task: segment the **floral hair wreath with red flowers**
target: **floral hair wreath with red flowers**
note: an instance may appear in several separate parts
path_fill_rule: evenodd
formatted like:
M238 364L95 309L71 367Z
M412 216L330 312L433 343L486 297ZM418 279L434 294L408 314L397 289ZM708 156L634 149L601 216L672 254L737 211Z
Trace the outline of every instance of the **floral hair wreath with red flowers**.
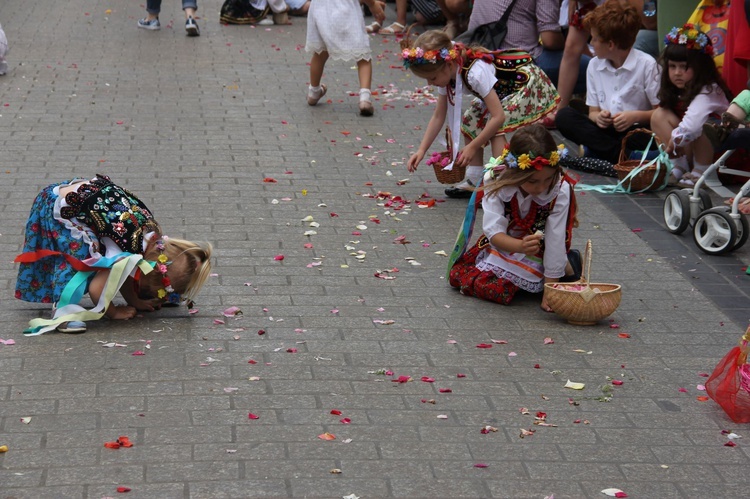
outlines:
M165 253L165 243L168 239L167 235L163 237L156 242L156 247L160 253L154 265L154 269L162 275L162 288L157 291L157 297L169 303L179 304L181 300L180 294L175 292L174 288L171 286L171 282L168 276L168 267L171 263Z
M701 31L699 27L691 23L687 23L681 28L673 27L665 37L665 46L672 45L684 45L687 49L699 51L713 57L714 50L710 39L705 33Z
M558 145L556 150L544 155L538 155L532 152L522 154L517 157L511 152L509 144L507 143L500 156L496 158L491 158L485 167L485 171L489 171L492 177L497 173L501 172L507 168L516 169L523 171L530 168L540 171L546 166L553 167L557 166L561 158L567 156L568 152L563 144Z

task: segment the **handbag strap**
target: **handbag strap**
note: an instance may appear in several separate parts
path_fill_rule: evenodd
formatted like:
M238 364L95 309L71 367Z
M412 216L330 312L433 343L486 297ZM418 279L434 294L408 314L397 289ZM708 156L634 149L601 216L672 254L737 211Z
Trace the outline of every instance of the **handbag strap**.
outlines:
M501 23L506 24L509 17L511 11L513 7L516 2L516 0L512 0L508 7L507 7L500 20Z

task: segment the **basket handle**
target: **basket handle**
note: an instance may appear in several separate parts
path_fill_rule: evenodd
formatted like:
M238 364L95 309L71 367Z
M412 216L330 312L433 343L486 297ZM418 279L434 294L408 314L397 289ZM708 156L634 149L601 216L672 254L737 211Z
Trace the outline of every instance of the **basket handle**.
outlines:
M637 133L644 133L650 135L652 140L656 141L657 146L662 145L661 141L652 130L645 128L635 128L637 129L630 130L623 138L621 143L620 154L618 163L621 163L627 159L625 152L627 148L627 142L629 138L633 135ZM647 153L650 148L650 142L641 161L642 163Z
M584 252L584 257L582 263L581 282L587 286L590 282L590 273L592 258L592 243L590 239L589 239L586 244Z

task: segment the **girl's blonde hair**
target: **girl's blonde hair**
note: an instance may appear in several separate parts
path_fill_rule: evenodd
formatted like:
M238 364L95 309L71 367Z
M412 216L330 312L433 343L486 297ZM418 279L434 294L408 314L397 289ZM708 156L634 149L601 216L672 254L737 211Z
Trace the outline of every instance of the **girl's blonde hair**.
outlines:
M169 261L167 274L171 285L175 292L181 295L182 299L192 302L210 275L211 269L212 244L206 242L198 243L176 238L163 238L163 252ZM152 298L157 296L158 291L164 287L162 274L155 270L142 276L139 283L139 295ZM162 252L155 244L149 244L144 255L145 260L156 261Z
M509 144L510 152L517 157L523 154L539 156L545 156L558 149L551 134L541 124L533 124L522 128L514 133ZM490 195L507 186L517 187L529 180L538 170L531 168L522 169L506 167L496 179L488 184L485 188L486 195ZM555 176L550 188L559 183L562 173L562 169L559 163L557 165L544 167L555 169Z

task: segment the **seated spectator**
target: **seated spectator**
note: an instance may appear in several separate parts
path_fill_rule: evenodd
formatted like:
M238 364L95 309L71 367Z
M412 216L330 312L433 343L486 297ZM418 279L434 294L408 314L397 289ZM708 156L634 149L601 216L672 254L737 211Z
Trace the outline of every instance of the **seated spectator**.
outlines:
M584 19L584 27L590 30L592 35L591 42L596 55L590 62L587 71L587 92L586 103L589 107L588 116L571 107L559 110L556 117L556 124L560 132L567 138L586 147L594 157L614 163L618 162L622 139L631 129L649 126L652 113L659 102L659 69L655 60L647 54L632 48L641 22L638 11L630 5L625 5L619 0L607 0Z
M437 0L437 4L439 8L446 20L446 24L444 29L446 33L451 39L455 39L459 35L467 30L467 20L469 15L472 11L472 6L470 0ZM413 0L416 4L424 0ZM499 0L492 0L493 3L497 3Z
M377 33L383 35L396 35L405 33L407 28L407 13L409 0L396 0L396 9L397 17L396 21L383 28L380 23L376 21L366 26L367 33ZM444 16L440 9L436 0L411 0L413 12L416 20L416 24L423 25L435 24L443 22Z

